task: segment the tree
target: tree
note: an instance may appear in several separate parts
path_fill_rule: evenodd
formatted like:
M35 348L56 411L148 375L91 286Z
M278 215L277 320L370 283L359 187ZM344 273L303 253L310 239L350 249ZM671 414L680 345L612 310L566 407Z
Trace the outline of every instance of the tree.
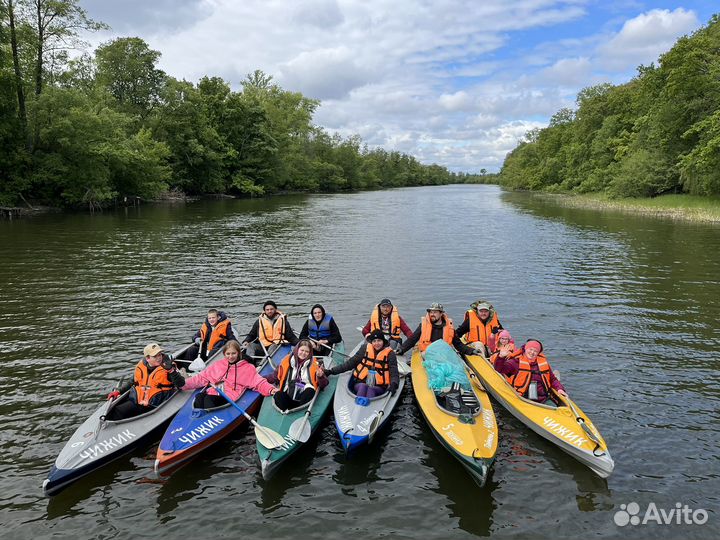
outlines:
M160 52L152 50L141 38L119 38L98 47L95 53L97 68L96 82L108 90L115 98L120 106L120 110L138 115L142 118L146 117L150 112L160 101L160 95L164 86L166 77L164 72L155 67L160 57Z

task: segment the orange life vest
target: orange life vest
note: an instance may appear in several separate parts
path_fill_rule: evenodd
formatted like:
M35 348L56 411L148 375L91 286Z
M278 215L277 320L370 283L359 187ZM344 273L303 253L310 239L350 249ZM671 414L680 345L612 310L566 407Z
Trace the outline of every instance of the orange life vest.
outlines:
M274 343L280 343L284 341L284 338L286 326L285 324L286 318L282 312L277 311L277 317L273 323L264 313L260 314L259 319L258 338L265 347L268 347Z
M397 340L401 340L401 334L400 317L396 306L393 305L391 314L390 315L390 331L389 335L390 339ZM378 330L382 330L380 305L378 303L373 310L370 317L370 331Z
M137 402L139 405L148 406L151 399L158 394L166 391L174 387L168 377L168 371L161 366L156 367L152 372L145 360L141 360L135 367L134 377L136 388Z
M353 377L358 381L362 382L366 380L368 376L368 371L373 370L376 372L375 377L375 385L384 386L390 384L390 377L389 366L387 358L392 351L391 347L386 347L377 353L372 345L368 343L365 354L358 365L354 368Z
M279 366L277 375L280 389L283 389L286 380L291 370L290 362L291 354L289 354L284 357ZM313 356L310 360L309 372L310 381L314 388L318 389L318 378L317 374L318 366L318 360Z
M550 377L551 369L545 356L541 353L535 358L536 365L533 370L531 363L524 354L524 350L520 349L507 358L518 358L519 362L519 370L514 376L505 377L508 381L516 390L521 396L525 395L531 382L531 374L539 371L546 389L549 394L551 387L551 379Z
M214 328L210 327L206 320L200 328L200 333L201 341L205 342L209 332L209 340L207 346L207 351L213 350L218 342L224 339L229 339L228 332L228 328L231 324L229 318L226 318L218 322Z
M420 351L424 352L431 343L431 339L433 323L431 322L428 314L421 319L421 334L418 343L418 347ZM451 345L455 334L452 320L443 313L441 316L445 322L442 339L446 342Z
M465 320L469 320L469 328L468 332L465 336L466 342L469 343L480 341L487 346L493 328L499 328L500 326L499 320L496 313L494 311L487 322L483 323L480 319L476 310L468 310L465 316Z

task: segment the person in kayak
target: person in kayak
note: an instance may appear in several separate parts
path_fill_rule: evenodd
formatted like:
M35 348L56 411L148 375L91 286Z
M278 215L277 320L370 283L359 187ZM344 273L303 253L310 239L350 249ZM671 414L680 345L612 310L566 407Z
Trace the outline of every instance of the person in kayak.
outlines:
M170 356L163 353L163 349L156 343L150 343L144 349L144 358L136 365L134 373L134 380L122 388L115 390L108 395L108 400L117 399L121 394L130 389L128 396L114 405L108 413L108 420L118 420L133 417L148 412L157 407L172 396L176 391L184 386L185 380L177 370Z
M222 348L228 341L234 339L231 323L225 312L219 311L216 309L210 309L207 314L207 318L193 337L193 344L184 352L176 357L176 362L181 363L188 364L199 356L205 360Z
M459 338L465 336L465 342L479 354L487 358L491 354L495 352L496 348L496 334L503 329L493 305L488 302L483 300L476 300L470 307L465 314L463 323L457 328L456 333Z
M506 358L515 351L515 343L509 331L504 329L497 333L497 342L496 351L491 355L490 360L494 365L497 358L500 357L504 359Z
M336 375L354 369L351 380L352 387L355 393L359 397L373 398L388 391L394 395L399 385L399 376L396 355L382 330L376 329L366 337L370 342L365 348L361 346L356 353L343 364L335 366L323 372L328 375Z
M313 345L313 353L318 356L325 356L329 354L333 346L342 341L342 337L335 321L331 314L327 314L323 306L318 303L311 307L311 312L300 333L299 339L310 339Z
M264 396L274 395L278 390L256 371L254 365L243 358L240 344L235 339L227 342L223 348L224 357L196 375L186 380L183 390L191 390L212 385L222 385L223 392L234 401L238 400L247 389L254 390ZM228 403L214 388L208 388L207 391L199 393L195 399L194 408L207 409L222 406Z
M274 394L274 401L277 408L284 411L299 407L309 402L313 397L316 391L321 391L328 383L327 377L322 373L318 360L312 356L312 343L306 339L298 341L292 352L283 359L276 370L266 379L271 383L278 384L279 391Z
M399 314L397 307L393 305L390 299L385 298L381 300L379 304L375 306L368 321L362 330L362 334L368 339L370 332L378 329L382 330L388 340L390 346L397 352L402 344L402 334L409 338L412 334L412 330Z
M263 311L255 322L250 331L243 342L243 346L247 351L249 355L254 356L265 353L266 349L271 355L277 347L284 343L288 343L292 345L297 344L298 340L291 327L286 315L277 309L277 304L271 300L267 300L263 306Z
M451 345L455 347L457 351L463 354L473 354L473 349L463 344L455 333L452 320L446 315L443 305L438 303L432 303L427 310L427 315L423 317L420 324L415 331L405 342L401 347L398 354L403 355L417 344L419 350L423 353L432 342L442 339Z
M512 385L520 396L542 403L552 398L553 391L564 397L568 397L566 391L552 370L545 356L542 352L543 348L541 343L536 340L528 340L521 349L504 357L498 355L495 361L495 369L506 377L508 383Z

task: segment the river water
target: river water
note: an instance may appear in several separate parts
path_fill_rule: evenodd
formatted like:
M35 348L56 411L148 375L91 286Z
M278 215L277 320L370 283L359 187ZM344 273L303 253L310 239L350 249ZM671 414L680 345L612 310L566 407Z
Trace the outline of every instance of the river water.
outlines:
M504 193L496 186L445 186L335 195L293 195L260 200L205 201L184 205L149 206L98 214L52 215L0 224L0 453L0 538L342 538L440 538L505 537L712 538L719 534L720 482L720 227L561 207L525 194ZM368 449L346 460L330 423L269 483L260 479L252 433L239 432L166 480L152 473L155 445L119 460L49 499L43 496L41 484L58 453L77 426L98 406L115 380L132 369L145 343L156 340L172 348L188 342L209 307L224 308L244 335L266 299L274 299L298 331L312 304L320 301L335 317L350 349L374 304L383 297L391 298L414 329L429 302L440 301L458 324L472 300L489 298L516 339L539 338L567 388L604 434L616 463L615 473L606 481L531 432L494 403L501 432L497 457L489 484L480 490L462 467L434 439L407 391L389 429ZM678 503L708 512L707 524L616 526L614 515L630 502L669 511Z

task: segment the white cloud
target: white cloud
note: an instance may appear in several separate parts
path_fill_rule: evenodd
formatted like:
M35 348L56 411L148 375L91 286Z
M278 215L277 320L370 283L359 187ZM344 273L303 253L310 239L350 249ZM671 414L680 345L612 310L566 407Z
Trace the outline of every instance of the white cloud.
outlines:
M621 30L606 43L602 44L598 49L599 60L606 69L634 69L639 63L647 64L656 60L660 54L671 48L677 38L695 29L700 25L695 12L679 8L672 11L665 9L655 9L631 19L625 22Z
M650 11L626 21L620 30L611 35L599 20L597 30L588 35L556 35L556 30L585 16L592 0L485 0L437 0L429 3L406 0L309 0L298 2L276 0L180 0L171 25L150 25L158 10L134 0L137 10L128 10L123 21L121 11L100 0L80 0L94 17L93 8L112 15L122 28L131 27L163 56L159 67L174 77L195 81L206 74L224 77L236 90L246 74L261 68L285 88L323 100L313 121L331 131L345 136L359 134L368 145L406 151L426 163L436 162L455 170L496 169L528 129L543 126L560 107L571 106L578 89L601 81L596 67L623 70L653 59L672 45L674 38L698 26L696 14L683 9ZM549 39L538 45L535 37L545 32ZM112 34L103 33L92 41L107 40ZM524 31L531 30L533 37L524 42Z

